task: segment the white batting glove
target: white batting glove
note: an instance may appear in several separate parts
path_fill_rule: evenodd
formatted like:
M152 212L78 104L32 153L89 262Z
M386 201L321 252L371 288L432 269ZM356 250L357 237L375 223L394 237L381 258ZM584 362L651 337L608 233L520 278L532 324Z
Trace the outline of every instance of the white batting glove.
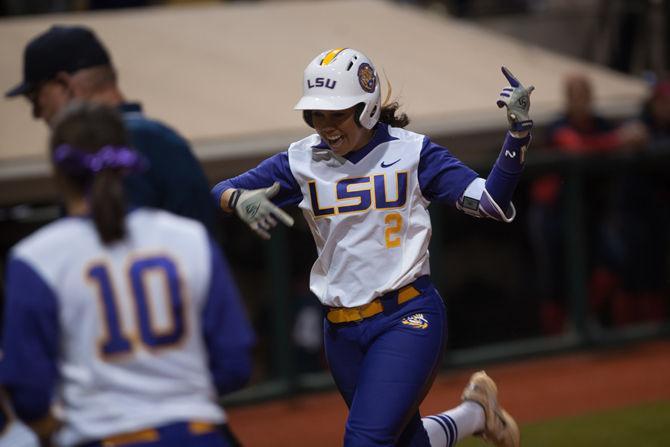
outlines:
M533 127L533 121L529 118L530 98L530 93L534 90L534 86L524 87L512 73L504 66L500 68L511 86L502 89L497 104L499 108L507 107L507 116L510 130L517 132L528 131Z
M238 189L234 191L229 200L229 208L234 209L239 218L248 224L251 229L264 239L270 239L269 231L277 225L277 219L288 226L292 226L294 222L293 218L270 201L269 199L273 197L279 192L280 186L279 182L275 182L271 187L253 190Z

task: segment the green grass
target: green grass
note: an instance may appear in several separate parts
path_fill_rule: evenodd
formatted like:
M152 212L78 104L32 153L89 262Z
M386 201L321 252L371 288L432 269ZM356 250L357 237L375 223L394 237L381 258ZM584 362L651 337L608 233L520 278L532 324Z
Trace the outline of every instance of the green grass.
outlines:
M664 401L621 409L611 410L574 417L556 419L521 425L521 443L523 447L594 447L598 446L617 447L631 446L650 447L665 447L670 446L670 402ZM459 447L481 447L487 445L482 440L470 438L458 444Z

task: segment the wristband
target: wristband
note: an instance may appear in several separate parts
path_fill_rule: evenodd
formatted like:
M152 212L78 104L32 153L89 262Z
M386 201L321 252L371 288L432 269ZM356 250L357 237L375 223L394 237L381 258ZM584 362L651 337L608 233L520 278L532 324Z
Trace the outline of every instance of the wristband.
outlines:
M228 208L234 211L239 200L241 194L243 190L241 189L236 189L231 195L228 202Z

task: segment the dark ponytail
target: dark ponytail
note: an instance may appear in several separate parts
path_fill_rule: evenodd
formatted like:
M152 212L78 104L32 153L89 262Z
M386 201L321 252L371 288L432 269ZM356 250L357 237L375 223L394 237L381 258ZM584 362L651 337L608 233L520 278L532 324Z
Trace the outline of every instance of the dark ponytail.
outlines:
M89 201L94 222L99 235L104 244L108 244L121 239L125 237L125 221L126 204L122 180L118 170L106 169L97 174L93 180L89 194Z
M410 120L408 116L404 113L397 113L401 105L396 101L394 101L389 104L385 104L382 106L379 121L391 126L394 127L404 128L409 124Z
M50 144L57 180L66 189L64 193L87 199L95 226L100 238L105 245L125 238L125 219L126 205L122 178L124 173L135 166L129 159L138 156L127 148L127 138L121 115L115 110L105 106L86 103L74 103L66 108L59 116L53 128Z
M379 121L393 127L404 128L410 123L409 117L404 113L398 113L400 106L399 101L391 101L392 87L390 81L386 77L387 93L381 107Z

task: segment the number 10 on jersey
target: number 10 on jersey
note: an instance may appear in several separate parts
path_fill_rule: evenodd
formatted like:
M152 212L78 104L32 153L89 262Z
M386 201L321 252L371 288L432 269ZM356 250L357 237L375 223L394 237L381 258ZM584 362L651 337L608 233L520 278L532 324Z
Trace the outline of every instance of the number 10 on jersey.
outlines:
M100 356L106 360L111 360L118 355L131 353L135 348L134 344L140 342L150 350L168 347L180 342L186 332L184 299L182 295L177 267L173 261L162 255L135 259L128 267L126 276L128 284L113 284L109 267L103 263L94 264L87 270L87 276L96 287L100 301L102 321L106 334L99 344ZM123 298L116 292L120 290L128 290L129 304L134 310L136 331L139 336L126 334L123 329L129 327L123 322L119 300ZM170 320L170 328L156 328L152 316L157 300ZM159 296L151 296L150 289L147 285L151 275L159 275L165 284Z

